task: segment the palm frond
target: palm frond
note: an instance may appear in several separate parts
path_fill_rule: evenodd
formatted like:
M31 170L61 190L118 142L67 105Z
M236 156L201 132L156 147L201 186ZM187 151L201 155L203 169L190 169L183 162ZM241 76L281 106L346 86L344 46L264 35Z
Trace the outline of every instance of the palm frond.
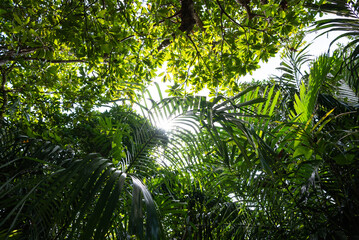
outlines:
M70 239L76 239L80 238L87 239L93 238L102 239L113 231L117 231L116 238L125 238L133 234L140 238L153 239L160 239L160 225L155 204L148 189L136 176L135 171L121 172L112 161L95 154L88 155L81 159L76 158L71 150L63 150L57 146L50 143L45 143L41 140L27 138L6 130L1 132L1 139L6 139L2 144L1 148L6 150L0 166L3 170L8 170L8 174L1 174L1 188L5 190L1 192L0 203L2 207L0 229L5 231L9 234L16 231L25 236L33 236L33 238L60 239L66 237ZM141 225L144 221L144 217L139 218L139 214L142 210L142 199L144 199L144 206L147 211L146 218L146 227L133 228L131 222L135 218L137 224ZM137 157L130 157L131 161L138 158L139 153L134 151ZM132 187L133 193L128 192Z
M301 85L299 95L295 95L295 106L294 104L295 113L292 114L293 117L300 115L298 119L303 123L307 123L311 118L314 112L315 107L320 88L330 72L331 68L331 63L334 59L325 55L321 55L314 63L310 71L308 85L306 86L304 82Z
M340 80L340 85L338 91L337 97L341 100L348 103L350 105L354 106L358 105L359 101L359 97L355 93L350 87L348 83L346 81L342 80L341 82Z
M311 61L311 56L307 51L310 44L305 45L302 49L303 39L300 39L296 44L295 42L293 47L286 49L283 60L280 64L281 66L276 68L284 73L280 76L276 76L275 78L279 85L286 88L293 88L299 90L301 83L306 80L307 76L306 73L302 72L302 67L310 61Z
M259 164L253 162L248 159L256 157L258 145L265 147L265 143L256 135L256 131L261 132L259 128L254 132L250 130L251 125L255 125L261 122L269 128L268 118L274 115L275 107L279 100L279 92L273 87L268 87L264 90L257 86L251 86L240 92L234 97L226 98L222 96L207 101L204 97L170 98L163 99L158 102L151 101L142 105L145 113L154 121L159 118L167 117L180 124L169 133L169 141L162 153L164 170L161 174L168 175L167 180L152 180L157 183L164 181L162 186L158 191L165 195L169 194L169 199L159 201L164 202L171 202L176 206L176 200L181 200L188 204L188 214L184 217L188 218L187 226L184 231L185 236L200 234L210 234L207 236L229 237L222 228L229 228L232 235L241 238L249 234L244 226L250 225L248 216L243 213L250 210L231 202L228 196L234 192L232 182L239 177L232 175L239 172L244 177L257 171L268 170L266 156L261 156L259 151ZM196 206L191 205L193 200L203 195L203 202L196 204L197 207L207 209L205 215L195 214L190 210ZM209 232L200 227L201 223L207 227L219 229L217 234ZM176 211L172 209L164 209L164 217ZM219 193L223 194L224 190L227 196L222 201L217 198ZM180 189L189 188L179 193L172 185L178 186ZM186 200L179 198L183 193L185 191L188 197ZM222 216L218 214L223 211L227 212ZM233 206L225 210L224 206ZM211 224L207 221L213 222L215 218L215 223ZM165 185L166 192L162 192ZM213 205L212 200L218 204ZM238 182L235 186L240 187Z
M341 18L336 18L320 20L316 22L316 26L313 31L319 31L323 32L320 35L326 34L332 32L343 32L331 42L331 45L340 39L349 37L351 40L342 50L342 55L345 60L344 66L350 73L350 77L347 82L357 95L359 91L358 72L358 55L359 49L358 45L359 41L358 39L359 33L359 19L358 14L359 6L357 1L332 0L319 7L323 12L333 13L340 16L345 16ZM349 53L348 57L345 56Z
M309 4L307 4L307 7L326 13L329 13L341 16L350 17L356 17L356 10L354 10L358 7L358 3L356 1L340 0L328 0L323 3L319 5Z

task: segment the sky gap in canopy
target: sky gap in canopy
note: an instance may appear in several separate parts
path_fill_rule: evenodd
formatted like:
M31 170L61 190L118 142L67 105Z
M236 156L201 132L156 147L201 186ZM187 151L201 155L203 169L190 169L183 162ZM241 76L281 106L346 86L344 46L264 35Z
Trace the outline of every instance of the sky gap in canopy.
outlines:
M330 47L331 42L338 36L343 32L333 32L320 36L320 32L311 32L312 27L306 29L306 35L304 39L305 42L310 45L307 50L312 57L314 59L319 56L328 52L331 53L336 49L337 44L343 44L344 46L348 43L348 39L341 39L335 43ZM251 74L249 73L245 76L240 78L240 82L262 81L267 79L274 75L279 75L282 73L276 69L280 66L281 58L281 52L278 52L275 57L269 59L267 63L262 62L260 68ZM169 96L168 95L165 90L169 84L168 82L164 83L163 84L162 77L157 77L154 81L159 84L164 98ZM157 101L160 100L156 87L153 83L148 89L151 94L152 98ZM333 14L326 14L321 17L317 16L317 20L332 18L337 16ZM209 92L207 89L204 89L195 95L208 96ZM166 65L159 69L158 73L165 72ZM310 70L308 65L304 67L304 70Z

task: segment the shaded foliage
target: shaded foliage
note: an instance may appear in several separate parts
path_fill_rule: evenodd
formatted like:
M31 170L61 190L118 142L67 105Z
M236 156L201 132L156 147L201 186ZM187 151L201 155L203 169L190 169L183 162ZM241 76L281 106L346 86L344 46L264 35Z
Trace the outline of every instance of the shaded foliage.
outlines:
M4 42L14 44L0 49L1 71L3 79L2 113L0 139L0 237L12 239L306 239L358 239L359 212L358 180L358 109L351 90L343 85L356 72L343 57L343 53L354 56L357 46L354 38L353 48L340 48L331 55L327 54L311 60L298 36L288 45L281 67L283 75L265 84L237 84L235 78L256 68L259 61L277 51L275 44L290 32L295 32L300 20L308 21L312 17L298 1L236 1L232 3L219 1L145 2L87 2L77 5L71 2L48 5L49 1L16 3L4 1L4 9L13 10L13 14L1 11L1 23L14 35L0 35ZM163 98L160 91L160 101L154 101L146 91L134 102L133 90L152 78L154 72L165 60L168 68L165 78L173 77L175 83L168 91L176 97ZM324 2L323 8L342 13L349 6L347 1L333 1ZM196 91L207 85L212 92L213 98L189 95L186 88L189 82ZM21 89L20 80L30 81L29 75L37 79L29 88L37 88L35 95ZM92 106L103 101L109 101L113 104L107 112L93 111ZM172 130L162 130L155 126L164 119L170 119L173 124ZM310 69L304 73L300 67L308 63ZM42 35L32 40L27 33ZM62 87L66 94L51 91ZM143 118L134 111L134 106L141 110ZM18 17L20 12L26 12L24 21ZM71 73L76 84L72 84L67 76ZM42 23L34 13L43 13ZM73 38L67 42L63 30ZM51 10L42 12L41 3ZM47 69L39 79L40 69ZM71 98L74 105L65 106ZM52 93L41 94L44 88ZM46 27L55 25L54 32ZM17 52L12 52L15 45L19 47ZM38 45L41 49L27 49ZM28 97L32 101L22 104ZM57 67L60 56L63 62ZM129 98L117 99L126 94ZM130 100L131 106L124 105ZM28 59L35 57L47 59Z

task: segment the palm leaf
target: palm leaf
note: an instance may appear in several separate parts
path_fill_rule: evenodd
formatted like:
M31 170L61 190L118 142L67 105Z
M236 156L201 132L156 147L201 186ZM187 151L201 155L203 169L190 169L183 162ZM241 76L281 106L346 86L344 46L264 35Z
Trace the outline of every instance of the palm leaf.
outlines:
M301 83L307 78L306 74L302 72L302 67L310 61L311 61L311 55L306 51L311 44L308 44L302 48L301 47L303 44L303 39L302 39L295 43L294 43L293 47L286 49L283 60L280 64L281 66L276 68L284 73L280 76L274 76L279 85L285 88L293 88L299 90Z
M160 226L156 208L150 193L147 189L128 167L128 174L118 170L112 161L93 154L87 156L82 159L76 159L71 151L66 151L55 145L45 144L41 140L29 139L7 131L1 131L1 139L7 135L7 140L2 142L1 148L5 149L0 168L11 170L13 174L1 176L1 188L6 190L1 192L0 201L3 210L0 226L2 231L6 230L9 235L15 230L26 236L33 236L33 238L49 238L60 239L66 236L71 239L88 238L102 239L120 225L128 226L129 221L119 216L129 216L130 222L135 215L130 215L130 212L140 212L142 208L141 200L143 196L147 213L146 228L138 228L127 233L121 228L120 235L134 234L139 237L144 236L143 230L146 229L146 239L160 239ZM130 156L129 160L134 170L138 160L149 151L143 149L154 147L145 140L146 145L140 145L141 152L134 148L134 157ZM137 193L131 196L128 191L131 187ZM24 223L32 222L28 229L22 227ZM28 164L22 169L18 166L23 162ZM129 211L126 207L128 202L133 202ZM143 141L149 135L141 135L141 141ZM23 174L27 172L37 172L40 174ZM135 219L140 224L144 219ZM19 144L17 139L25 139ZM127 176L132 176L129 182ZM115 219L120 222L114 223Z
M331 45L340 39L350 37L351 41L343 48L342 53L343 58L345 58L345 67L350 71L350 79L347 80L347 82L357 95L359 91L358 72L358 54L359 50L358 43L359 27L359 23L358 14L359 6L357 2L340 0L332 0L327 3L318 7L324 12L333 13L340 16L345 16L345 18L340 18L326 19L317 21L315 31L322 31L321 35L337 31L343 32L331 42ZM345 57L347 52L349 52L349 56Z

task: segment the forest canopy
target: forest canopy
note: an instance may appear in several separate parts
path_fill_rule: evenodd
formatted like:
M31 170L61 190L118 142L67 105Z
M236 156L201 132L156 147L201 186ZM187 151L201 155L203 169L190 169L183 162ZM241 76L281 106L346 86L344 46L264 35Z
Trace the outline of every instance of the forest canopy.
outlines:
M359 194L357 188L359 183L358 80L358 1L336 0L305 1L293 0L147 0L3 0L0 4L0 127L0 238L11 239L354 239L359 237ZM348 46L338 46L333 53L313 57L307 52L308 44L302 40L308 26L322 34L341 32L337 39L350 37ZM261 82L242 82L241 78L257 69L281 51L280 75ZM168 98L164 98L160 87L153 93L145 89L159 77L170 85ZM174 127L166 132L159 124L164 119L171 120ZM204 88L209 89L210 97L195 95ZM316 21L315 17L331 12L331 17ZM159 102L152 99L152 94L161 95Z
M206 87L214 92L219 88L233 94L240 89L238 78L258 68L260 61L266 61L277 53L279 49L287 43L290 37L313 20L315 13L304 6L306 1L194 1L190 0L176 1L40 1L18 1L6 0L1 3L0 63L2 67L3 93L7 100L3 102L1 114L8 105L18 104L22 112L36 111L40 114L51 115L53 111L66 110L77 107L87 112L93 105L120 98L124 96L133 97L136 90L140 90L154 79L159 68L166 64L164 79L175 82L170 94L181 95L186 87L189 92L196 92Z

